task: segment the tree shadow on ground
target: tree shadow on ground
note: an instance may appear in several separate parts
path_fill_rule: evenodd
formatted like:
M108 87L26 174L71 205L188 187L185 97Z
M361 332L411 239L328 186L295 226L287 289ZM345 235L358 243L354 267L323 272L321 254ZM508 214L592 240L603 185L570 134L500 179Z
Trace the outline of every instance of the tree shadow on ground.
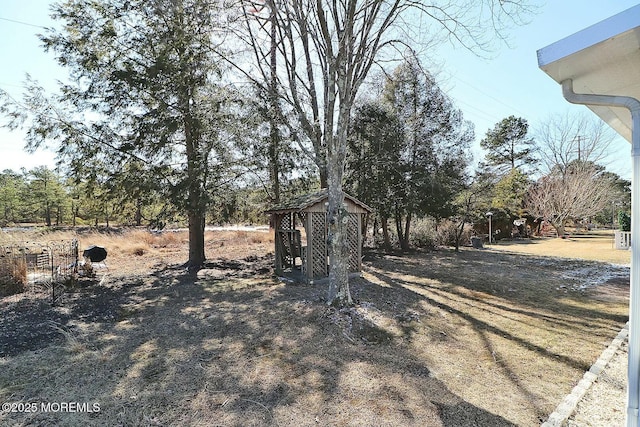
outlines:
M215 274L185 275L172 269L135 279L117 279L68 300L57 327L65 331L62 343L0 358L0 397L4 401L84 401L100 403L99 413L12 413L0 415L0 421L38 425L348 425L511 426L515 423L464 400L433 374L427 361L412 352L401 335L352 309L334 310L324 304L325 289L307 285L285 285L266 275L220 277L221 265L217 264ZM370 304L381 307L387 296L387 288L364 282L359 285L373 295L377 287L381 291ZM411 323L411 316L399 322Z
M512 389L514 401L519 398L533 410L541 422L596 359L627 320L628 284L626 293L616 293L605 302L599 299L594 301L596 290L576 291L559 286L567 280L562 271L572 268L576 261L561 261L535 257L466 251L461 253L417 253L407 257L379 256L369 262L366 276L369 283L385 288L386 301L376 307L388 317L398 313L413 313L416 318L426 317L423 323L438 327L426 328L412 321L412 328L404 328L405 337L415 342L414 349L442 343L440 347L453 353L478 358L485 356L498 371L503 385L497 387L496 394ZM365 284L354 289L358 299L369 302L374 297L368 292L373 288ZM475 347L475 353L458 351L455 346ZM624 282L614 280L606 286L624 287ZM430 335L431 341L423 339Z

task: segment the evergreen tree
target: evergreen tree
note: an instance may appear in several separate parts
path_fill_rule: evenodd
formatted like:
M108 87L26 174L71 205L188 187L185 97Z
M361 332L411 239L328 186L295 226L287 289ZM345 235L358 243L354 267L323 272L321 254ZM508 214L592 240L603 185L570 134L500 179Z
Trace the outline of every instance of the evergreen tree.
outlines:
M402 124L390 109L378 102L364 103L357 108L353 121L349 139L346 165L345 188L360 200L371 206L381 220L385 249L390 250L391 246L387 222L393 213L393 204L399 185L402 181L400 154L404 141L404 134Z
M494 187L494 196L491 207L505 210L509 213L511 217L521 217L524 213L523 209L526 201L526 193L531 183L527 176L521 172L518 168L514 168L507 173Z
M525 119L513 116L509 116L496 124L494 128L487 131L485 138L480 141L481 147L487 151L485 157L487 166L496 170L499 176L503 176L511 170L517 168L526 171L534 168L537 162L535 155L535 143L533 139L528 136L528 124Z
M26 182L20 174L10 170L4 170L0 175L0 225L4 225L20 221L23 218L24 206L26 199Z
M43 166L35 168L29 172L28 192L32 195L31 202L34 210L40 214L40 219L42 219L46 226L59 225L63 222L63 216L69 208L69 199L61 178L53 171Z
M466 170L469 160L469 145L474 136L473 129L470 123L464 120L461 112L455 108L450 99L442 92L432 75L423 69L417 60L409 59L397 68L387 82L383 95L384 99L394 111L403 127L404 137L399 156L400 162L398 166L402 174L401 183L395 187L394 214L399 240L403 249L408 249L411 220L416 215L421 216L428 215L438 219L451 216L455 210L453 203L457 193L465 186Z
M215 36L220 28L218 2L202 0L68 0L53 7L53 18L62 23L59 31L52 30L42 37L45 47L55 53L59 62L70 71L71 83L62 85L60 97L52 101L45 98L42 88L31 82L25 102L31 110L27 113L5 96L3 110L14 118L14 127L30 117L28 144L34 149L52 137L60 142L59 161L67 165L77 180L84 179L96 171L114 177L126 171L125 165L132 157L145 167L145 172L161 183L165 197L187 216L189 229L189 266L197 268L205 261L204 236L205 214L210 197L206 190L214 168L216 155L224 151L222 131L226 96L219 84L221 73L214 56Z

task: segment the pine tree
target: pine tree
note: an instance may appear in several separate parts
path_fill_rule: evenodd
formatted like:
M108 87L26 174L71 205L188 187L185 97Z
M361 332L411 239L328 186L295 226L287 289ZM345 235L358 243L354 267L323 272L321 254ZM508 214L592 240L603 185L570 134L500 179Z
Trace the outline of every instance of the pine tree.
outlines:
M481 147L487 151L485 157L486 161L486 165L494 169L499 176L503 176L511 170L517 168L524 172L535 167L537 160L535 156L535 142L528 134L528 124L525 119L513 116L509 116L495 125L494 128L487 131L485 138L480 141Z
M165 197L186 215L189 225L189 267L199 268L205 260L204 245L205 214L209 199L207 190L218 162L213 158L224 151L221 133L226 98L220 85L221 71L214 56L214 38L219 30L217 3L203 0L68 0L53 6L53 18L61 23L60 30L49 30L42 38L45 48L54 52L59 63L70 71L70 83L61 85L59 96L51 101L34 82L29 82L29 92L25 100L28 112L5 97L2 110L14 118L14 127L30 118L28 137L29 148L36 148L49 139L60 141L58 159L78 181L94 174L108 180L126 172L126 163L134 159L161 184Z
M453 203L457 193L464 187L466 179L466 169L469 161L468 148L474 136L472 125L463 119L461 112L455 108L451 101L440 88L431 74L424 70L416 59L410 59L397 68L387 82L383 95L385 101L395 113L403 127L404 140L400 148L398 167L402 174L401 184L397 185L394 197L394 214L398 236L402 249L407 250L409 246L409 237L411 222L414 217L428 215L438 219L450 216L455 210Z

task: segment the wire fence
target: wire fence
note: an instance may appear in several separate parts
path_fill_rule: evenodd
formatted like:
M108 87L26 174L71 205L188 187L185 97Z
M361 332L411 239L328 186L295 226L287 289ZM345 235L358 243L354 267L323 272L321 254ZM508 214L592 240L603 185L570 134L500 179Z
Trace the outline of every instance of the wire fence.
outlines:
M35 293L48 293L53 304L61 294L65 284L73 283L77 279L78 271L78 241L74 240L43 242L18 242L0 245L0 297L24 292Z

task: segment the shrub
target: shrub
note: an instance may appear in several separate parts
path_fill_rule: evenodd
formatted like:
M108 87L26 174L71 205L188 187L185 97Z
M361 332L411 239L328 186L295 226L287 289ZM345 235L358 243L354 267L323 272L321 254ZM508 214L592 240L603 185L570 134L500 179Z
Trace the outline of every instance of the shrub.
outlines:
M420 218L422 219L415 220L410 230L410 238L409 236L410 245L419 248L426 248L430 249L433 248L439 244L438 240L436 222L430 218Z
M456 222L446 219L438 222L431 218L424 218L416 221L410 234L410 242L414 247L429 248L440 246L455 246L456 242L458 224ZM461 238L460 245L462 246L470 244L471 228L466 225Z
M415 248L421 248L432 249L438 246L455 246L456 238L456 231L457 223L448 219L437 221L430 217L414 219L411 225L409 239L410 245ZM470 239L472 230L470 226L466 225L461 238L460 245L470 245ZM399 244L395 227L391 226L389 229L390 242L393 247L398 247ZM374 247L383 247L383 237L381 231L374 236L373 243Z
M631 231L631 218L626 212L622 211L621 210L618 214L619 227L621 231L627 232Z
M136 247L132 248L132 254L136 256L143 256L146 252L146 248L139 246L141 247Z

